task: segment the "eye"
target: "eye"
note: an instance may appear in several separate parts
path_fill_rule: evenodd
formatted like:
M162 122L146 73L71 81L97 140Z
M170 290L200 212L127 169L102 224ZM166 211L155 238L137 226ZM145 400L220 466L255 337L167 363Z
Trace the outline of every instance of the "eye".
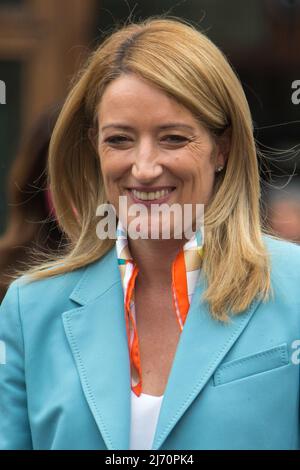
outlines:
M118 135L114 135L116 136L112 136L104 140L106 141L103 142L106 142L110 144L120 144L124 143L128 141L128 138L126 136Z
M112 145L124 144L129 142L131 140L126 136L120 135L117 135L109 137L103 142L105 142ZM190 140L185 137L180 135L167 135L161 140L168 141L168 143L170 143L174 144L178 144L189 141Z
M181 143L189 140L185 137L180 135L168 135L163 138L163 140L166 140L171 139L170 142L173 143Z

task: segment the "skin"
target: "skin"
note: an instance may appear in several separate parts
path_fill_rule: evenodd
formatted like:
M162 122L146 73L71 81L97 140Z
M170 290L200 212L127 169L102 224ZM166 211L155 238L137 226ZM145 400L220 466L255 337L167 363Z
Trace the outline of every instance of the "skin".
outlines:
M98 152L107 196L118 212L118 198L122 195L128 196L128 208L134 203L127 188L138 187L148 188L165 187L175 187L165 202L170 205L174 203L185 204L208 203L212 194L216 168L225 164L228 142L224 140L216 143L210 134L194 117L190 111L147 81L132 74L124 74L109 84L104 93L98 108ZM149 281L154 277L163 283L178 250L186 240L145 240L130 240L130 249L142 271ZM173 122L178 122L192 127L192 129L176 127L162 130L158 127ZM104 129L107 125L119 123L132 127L132 130L111 127Z

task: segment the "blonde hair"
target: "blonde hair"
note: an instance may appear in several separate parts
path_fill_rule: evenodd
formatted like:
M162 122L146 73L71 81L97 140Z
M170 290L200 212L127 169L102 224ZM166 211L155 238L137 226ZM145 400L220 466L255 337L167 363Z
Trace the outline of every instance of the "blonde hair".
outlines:
M51 139L49 153L49 179L58 223L70 239L69 251L61 256L33 267L25 273L32 281L68 272L89 264L102 257L115 244L114 240L99 240L96 234L96 208L106 200L99 158L88 136L89 129L95 127L97 106L107 85L122 74L133 73L146 79L190 110L197 119L215 136L220 135L227 127L231 130L231 145L225 170L216 175L214 194L205 214L205 248L202 268L207 287L203 298L208 302L212 316L223 321L228 320L228 312L239 313L245 310L258 295L266 301L270 290L270 268L267 250L263 242L259 208L260 192L258 164L250 110L240 82L224 55L207 37L186 21L178 18L160 16L125 25L115 31L91 54L87 63L81 71L66 100L57 122ZM78 217L74 217L72 206L76 208Z

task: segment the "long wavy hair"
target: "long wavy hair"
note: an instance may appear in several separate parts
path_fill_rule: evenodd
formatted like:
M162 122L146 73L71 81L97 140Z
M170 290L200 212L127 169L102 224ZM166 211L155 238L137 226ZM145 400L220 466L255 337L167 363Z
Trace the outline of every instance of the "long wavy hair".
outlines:
M99 156L89 138L89 130L97 128L97 110L106 86L122 74L133 73L147 80L191 111L196 119L215 137L230 127L231 143L226 166L216 177L213 196L205 212L205 250L201 269L206 279L204 298L208 303L212 317L227 322L229 313L237 314L244 311L257 296L267 301L271 289L269 256L263 240L260 213L260 188L257 156L251 114L241 83L224 55L207 36L185 20L174 17L156 16L123 25L111 33L90 56L87 62L76 77L54 128L49 148L49 182L58 223L70 240L69 253L33 267L26 272L29 280L37 280L65 273L87 265L99 259L113 247L114 240L99 240L96 234L96 226L100 219L96 215L96 208L107 201L101 172Z

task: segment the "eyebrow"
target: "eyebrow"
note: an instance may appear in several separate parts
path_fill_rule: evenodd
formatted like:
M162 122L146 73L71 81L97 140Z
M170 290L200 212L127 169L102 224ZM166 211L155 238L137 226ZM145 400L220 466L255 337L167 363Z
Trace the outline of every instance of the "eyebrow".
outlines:
M185 128L194 131L195 129L191 126L186 124L173 122L175 123L170 123L162 125L156 127L156 129L160 130L174 128ZM109 124L102 127L101 130L102 131L108 128L116 128L126 130L134 130L134 127L130 126L120 123L117 123L113 124Z

